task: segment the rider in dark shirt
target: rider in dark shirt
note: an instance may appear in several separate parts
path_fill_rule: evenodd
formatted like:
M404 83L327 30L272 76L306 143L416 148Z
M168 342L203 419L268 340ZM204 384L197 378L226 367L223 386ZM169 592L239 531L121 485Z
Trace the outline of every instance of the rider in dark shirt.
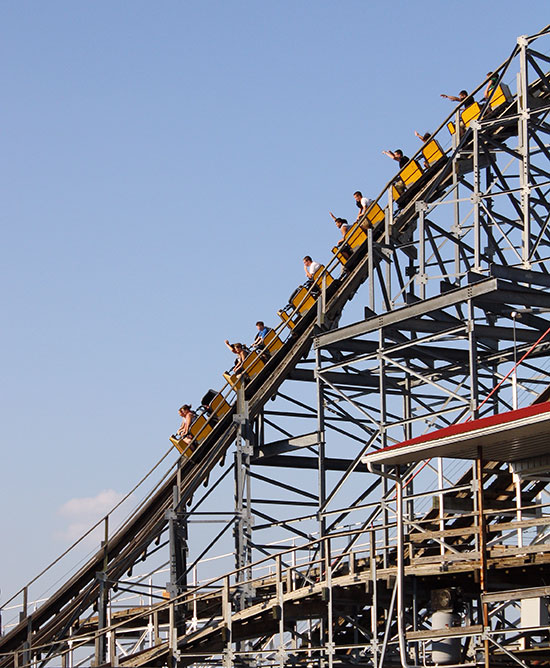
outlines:
M442 97L454 102L463 102L463 106L467 106L464 102L468 97L468 94L466 90L461 90L458 96L454 96L445 94L441 94L441 98ZM469 104L473 103L473 100L469 100L468 104Z
M381 152L399 163L400 171L409 161L409 157L404 155L401 149L398 149L394 151L387 150ZM394 186L400 197L406 189L404 181L398 176L394 182Z
M400 170L409 162L409 157L404 155L401 149L398 149L394 151L382 151L383 154L386 155L394 160L398 161Z

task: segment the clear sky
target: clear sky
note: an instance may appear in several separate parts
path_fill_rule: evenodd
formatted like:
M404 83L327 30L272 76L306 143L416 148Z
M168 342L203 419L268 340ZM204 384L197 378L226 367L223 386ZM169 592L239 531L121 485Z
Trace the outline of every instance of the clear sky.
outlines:
M510 54L518 34L533 34L549 23L548 0L481 2L354 0L186 0L0 1L2 237L0 275L2 326L0 331L2 451L0 585L3 600L63 550L77 531L129 489L168 448L167 437L178 424L177 408L184 402L196 403L208 387L222 387L222 372L232 360L222 340L252 340L257 318L273 325L276 312L303 277L301 259L306 253L325 261L338 234L327 212L354 219L354 190L375 197L396 168L380 151L399 148L412 155L418 144L413 132L434 129L453 107L439 95L472 89Z

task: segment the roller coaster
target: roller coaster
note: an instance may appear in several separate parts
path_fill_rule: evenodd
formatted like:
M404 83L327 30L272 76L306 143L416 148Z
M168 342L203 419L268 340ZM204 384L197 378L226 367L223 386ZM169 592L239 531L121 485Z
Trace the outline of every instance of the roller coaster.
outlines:
M264 349L247 355L239 374L226 374L224 387L206 392L199 412L184 439L171 438L180 456L117 531L111 532L107 515L100 548L44 600L33 604L33 594L48 569L3 604L3 634L0 638L0 668L56 666L411 666L550 666L549 410L550 314L550 140L550 26L536 35L520 37L509 58L494 71L496 79L489 95L475 102L486 81L459 104L371 204L307 286L300 286L278 314L281 323L270 331ZM360 290L366 301L363 320L340 327L341 312ZM194 547L193 524L200 523L201 535Z

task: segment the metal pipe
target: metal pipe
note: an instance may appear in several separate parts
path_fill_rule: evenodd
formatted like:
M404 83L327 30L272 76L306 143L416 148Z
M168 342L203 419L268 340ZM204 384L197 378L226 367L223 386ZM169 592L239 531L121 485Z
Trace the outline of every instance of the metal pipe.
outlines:
M478 449L478 456L476 460L477 494L478 498L480 549L480 587L482 595L487 592L487 571L486 548L486 525L484 511L483 482L483 469L482 450L480 446ZM482 600L482 617L483 629L486 631L489 625L488 604ZM489 643L486 636L484 640L485 667L489 668Z
M367 467L371 473L376 474L393 481L396 483L397 550L397 615L398 637L400 660L402 668L426 668L419 664L411 664L407 662L404 614L404 534L403 511L403 490L401 477L379 469L375 469L371 462L367 462ZM458 664L445 664L446 668L464 668L467 666L475 666L475 663L467 664L462 663Z

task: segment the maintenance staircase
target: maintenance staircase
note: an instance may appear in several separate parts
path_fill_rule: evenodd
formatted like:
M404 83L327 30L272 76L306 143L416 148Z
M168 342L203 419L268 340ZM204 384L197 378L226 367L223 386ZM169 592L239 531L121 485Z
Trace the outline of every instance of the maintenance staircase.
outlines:
M283 619L285 625L311 619L328 621L329 605L334 617L334 643L352 648L358 644L354 637L356 625L370 628L373 600L373 571L381 582L376 593L379 614L378 625L384 626L386 606L390 603L395 572L395 547L385 555L364 557L363 548L332 555L332 563L320 557L298 567L289 566L290 552L278 555L272 576L252 579L247 582L256 592L244 610L229 613L230 603L236 596L238 588L229 584L229 576L218 591L192 589L179 599L178 606L199 626L197 630L188 630L172 644L169 640L158 640L154 646L118 660L120 666L139 666L164 665L177 647L179 665L191 665L221 653L229 638L235 643L251 641L247 654L263 649L271 637L278 633ZM458 514L455 520L449 512L445 531L440 531L435 509L425 517L421 531L412 531L407 537L407 575L415 574L420 582L418 594L429 601L432 578L437 578L440 587L460 587L465 595L476 589L476 575L479 571L479 554L474 540L479 531L474 525L474 516ZM535 587L550 577L550 546L538 547L535 554L531 551L518 556L518 550L501 543L490 548L488 563L495 586L505 589L508 582L522 580L525 586ZM484 475L496 478L488 489L486 510L490 518L487 528L494 542L495 537L517 529L518 523L506 519L514 507L514 490L510 473L488 461ZM112 619L113 626L121 625L129 635L134 628L136 640L150 618L155 614L157 627L168 621L168 606L160 603L157 608L128 611ZM523 509L536 508L538 492L547 483L522 484ZM442 573L438 552L441 540L460 549ZM516 656L536 656L537 665L550 665L550 647L526 650ZM423 630L409 633L410 639L433 638L436 634L424 623ZM381 529L362 531L365 545L375 545ZM523 527L548 525L550 519L525 519ZM465 500L468 496L463 492L445 496L451 506L454 498ZM79 629L82 635L94 632L94 622ZM472 625L464 635L480 633L480 627ZM456 486L470 487L470 481L465 476ZM346 533L331 535L331 540L346 538ZM321 552L318 545L311 545L312 552ZM390 658L384 665L400 665Z

